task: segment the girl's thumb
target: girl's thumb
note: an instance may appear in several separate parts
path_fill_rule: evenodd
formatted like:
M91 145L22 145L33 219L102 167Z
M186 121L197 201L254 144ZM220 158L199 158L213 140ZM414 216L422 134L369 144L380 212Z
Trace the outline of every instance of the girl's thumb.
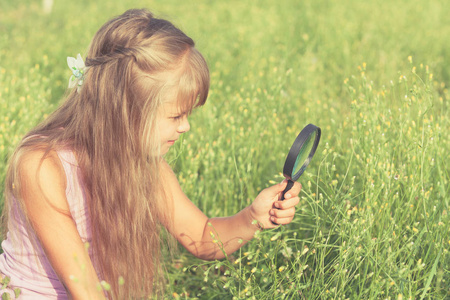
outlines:
M276 196L277 195L281 192L286 188L287 184L288 181L285 179L280 183L269 187L267 190L272 196Z

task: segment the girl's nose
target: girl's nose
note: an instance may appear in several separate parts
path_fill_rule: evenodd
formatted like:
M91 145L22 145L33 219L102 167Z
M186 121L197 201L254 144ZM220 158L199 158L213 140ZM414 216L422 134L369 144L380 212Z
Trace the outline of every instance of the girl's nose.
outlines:
M187 116L184 116L181 121L178 127L178 132L180 133L184 133L190 130L190 125Z

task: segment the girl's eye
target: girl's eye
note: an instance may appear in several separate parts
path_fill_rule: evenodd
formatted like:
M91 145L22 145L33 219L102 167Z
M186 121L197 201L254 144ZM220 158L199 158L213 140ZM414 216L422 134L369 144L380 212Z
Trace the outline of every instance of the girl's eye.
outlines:
M185 116L186 118L188 114L184 112L182 112L178 115L172 116L171 119L175 121L178 121L184 118Z

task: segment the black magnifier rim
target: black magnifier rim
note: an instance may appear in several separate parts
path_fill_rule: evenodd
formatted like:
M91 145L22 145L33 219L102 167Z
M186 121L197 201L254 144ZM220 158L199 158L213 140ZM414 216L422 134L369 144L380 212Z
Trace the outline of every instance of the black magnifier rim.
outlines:
M288 179L295 181L300 177L308 165L314 155L319 143L321 134L321 129L313 124L308 124L299 134L295 140L288 154L284 165L283 172L284 176ZM297 159L299 153L304 144L310 136L310 135L316 132L314 143L309 154L307 158L300 169L296 174L292 174L295 163Z

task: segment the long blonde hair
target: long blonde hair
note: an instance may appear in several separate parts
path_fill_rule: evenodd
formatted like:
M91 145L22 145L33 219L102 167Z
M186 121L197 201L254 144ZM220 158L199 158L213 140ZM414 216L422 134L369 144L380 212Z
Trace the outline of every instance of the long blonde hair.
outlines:
M5 192L7 208L12 206L8 202L14 199L23 207L19 193L17 167L24 152L33 150L39 145L46 145L47 151L63 147L72 149L76 154L85 191L92 232L92 247L98 274L111 285L110 297L118 299L140 298L154 292L153 284L159 273L160 259L160 233L161 225L171 226L171 206L162 188L159 174L161 159L158 154L160 142L156 128L158 110L164 102L164 93L175 85L178 89L178 104L185 112L205 103L209 87L209 72L204 58L194 47L194 41L168 21L156 18L146 9L128 11L104 24L93 38L86 57L87 69L81 91L73 89L59 108L42 123L29 132L12 157L7 175ZM122 275L126 284L119 286L118 279ZM40 139L25 139L33 136L40 136Z

